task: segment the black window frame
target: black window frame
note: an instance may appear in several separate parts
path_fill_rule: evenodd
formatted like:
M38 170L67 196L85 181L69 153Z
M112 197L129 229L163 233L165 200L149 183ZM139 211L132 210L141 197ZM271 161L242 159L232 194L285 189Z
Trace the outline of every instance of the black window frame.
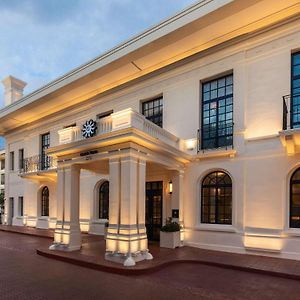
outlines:
M232 206L233 208L232 201L232 180L228 173L221 170L218 170L211 172L204 177L201 183L201 223L204 224L228 225L232 225ZM230 198L229 203L225 204L226 200L226 190L230 192ZM231 183L219 183L223 178L218 178L220 174L224 175L223 181L227 180ZM204 182L208 179L214 180L215 176L215 184L207 184ZM223 200L223 206L219 190L222 189L225 196ZM229 215L225 212L226 206L230 208L230 213ZM223 216L223 220L228 216L229 221L219 221L222 219L221 216ZM205 193L205 189L208 189L208 197ZM210 211L213 206L214 208L214 214ZM214 199L214 207L211 203L212 199ZM220 210L221 206L223 209L223 214ZM212 216L214 216L214 221L212 221ZM212 194L211 190L215 191ZM207 210L204 208L207 207Z
M229 73L206 81L201 81L201 127L200 131L201 133L200 150L205 150L223 148L233 148L233 124L234 126L233 117L234 93L234 80L233 73Z
M41 135L41 170L45 170L49 169L50 165L50 158L47 154L46 156L46 151L50 146L50 132L48 132Z
M99 120L105 118L109 116L115 111L111 110L108 110L110 111L107 111L97 114L96 119Z
M2 172L0 181L1 185L5 185L5 173L3 173Z
M9 203L10 206L11 212L11 216L13 219L14 215L14 197L9 197L10 205Z
M23 196L19 196L18 199L18 203L19 201L18 206L19 212L19 216L23 217L24 215L24 198Z
M20 149L19 150L19 170L22 170L24 167L24 149L22 148Z
M14 151L11 151L10 154L10 171L14 171Z
M295 214L295 210L297 210L297 209L293 204L293 199L296 194L293 191L294 184L295 185L299 185L300 188L300 167L293 172L293 173L290 179L290 184L289 203L289 227L292 228L300 228L300 205L299 206L298 211L299 209L299 213L297 214ZM296 176L299 171L299 179L295 179ZM298 220L293 220L293 216L297 216ZM299 194L299 199L300 197L300 192Z
M300 52L296 52L292 53L291 58L291 87L290 112L291 110L290 116L290 120L291 128L300 128ZM299 73L298 75L294 75L296 67L297 68L299 69ZM299 63L295 64L296 60L295 57L298 57ZM297 81L297 86L296 84Z
M45 186L42 188L41 195L41 216L44 217L49 217L49 200L50 196L49 189L47 186Z
M98 215L99 219L109 219L109 181L103 181L99 187L98 196Z
M156 97L148 100L142 101L141 106L142 114L150 121L160 127L163 128L163 94L162 96ZM155 114L155 111L159 111L157 112Z

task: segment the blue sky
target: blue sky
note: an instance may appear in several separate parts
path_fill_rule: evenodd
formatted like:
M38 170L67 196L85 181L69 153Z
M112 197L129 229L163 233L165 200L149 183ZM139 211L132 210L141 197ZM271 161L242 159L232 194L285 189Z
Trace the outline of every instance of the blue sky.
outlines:
M0 0L0 80L10 74L28 82L25 92L25 95L59 76L95 57L134 35L170 16L195 2L195 0L72 0ZM0 93L0 106L3 106L3 90L1 84Z

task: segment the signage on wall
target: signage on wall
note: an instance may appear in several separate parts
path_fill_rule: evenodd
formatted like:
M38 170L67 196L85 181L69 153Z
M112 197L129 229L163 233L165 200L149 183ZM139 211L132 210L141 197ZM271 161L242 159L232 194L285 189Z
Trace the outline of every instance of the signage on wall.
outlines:
M96 134L97 126L97 122L91 119L87 121L83 124L82 134L84 138L89 138L95 135Z

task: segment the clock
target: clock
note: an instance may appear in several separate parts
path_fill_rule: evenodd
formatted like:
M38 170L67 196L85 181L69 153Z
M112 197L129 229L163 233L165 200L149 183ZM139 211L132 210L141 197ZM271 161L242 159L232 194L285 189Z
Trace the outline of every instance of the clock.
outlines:
M89 138L95 135L96 134L97 126L97 122L91 119L87 121L83 124L82 134L84 138Z

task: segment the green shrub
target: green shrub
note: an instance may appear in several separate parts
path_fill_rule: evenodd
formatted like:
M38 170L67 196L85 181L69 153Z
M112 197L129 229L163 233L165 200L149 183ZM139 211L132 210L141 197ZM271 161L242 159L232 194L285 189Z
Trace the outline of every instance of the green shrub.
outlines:
M180 231L180 227L179 223L172 221L172 218L170 218L166 220L166 223L161 229L162 232L175 232Z

